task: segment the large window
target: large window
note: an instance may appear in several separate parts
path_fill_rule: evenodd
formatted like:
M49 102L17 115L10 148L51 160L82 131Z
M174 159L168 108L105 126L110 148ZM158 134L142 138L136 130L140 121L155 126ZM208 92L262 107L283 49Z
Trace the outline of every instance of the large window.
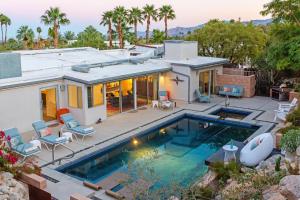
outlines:
M89 108L101 105L105 104L104 103L103 86L103 84L96 84L98 85L88 86L87 88L88 104L88 106Z
M74 85L68 85L68 101L69 107L74 108L82 108L82 88L78 86Z

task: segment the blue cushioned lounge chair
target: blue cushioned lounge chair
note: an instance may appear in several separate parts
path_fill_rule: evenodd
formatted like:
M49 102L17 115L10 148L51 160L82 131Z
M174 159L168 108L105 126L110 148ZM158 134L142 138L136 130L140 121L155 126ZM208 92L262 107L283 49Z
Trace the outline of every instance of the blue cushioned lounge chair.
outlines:
M202 102L210 103L210 96L208 96L201 94L200 89L197 89L195 92L197 99L197 101Z
M85 127L81 125L80 124L77 120L75 120L71 113L66 113L68 114L61 115L61 118L64 123L64 125L61 129L62 132L66 131L70 131L70 132L74 133L75 136L78 141L77 135L82 137L82 142L86 136L90 136L96 133L96 132L93 127Z
M60 145L63 146L73 152L71 149L64 145L65 144L67 143L67 138L65 137L60 137L51 133L50 135L44 136L41 135L41 131L47 128L49 128L48 127L44 121L40 120L32 123L32 125L36 133L38 140L40 140L46 147L49 151L49 149L48 145L51 146L52 156L53 161L54 159L54 151L56 147Z
M22 137L17 128L12 128L4 130L4 132L6 137L10 136L10 140L8 141L7 142L10 148L15 152L23 157L23 159L24 161L27 157L32 156L40 152L40 148L39 147L35 147L33 144L29 143L25 143L22 138Z

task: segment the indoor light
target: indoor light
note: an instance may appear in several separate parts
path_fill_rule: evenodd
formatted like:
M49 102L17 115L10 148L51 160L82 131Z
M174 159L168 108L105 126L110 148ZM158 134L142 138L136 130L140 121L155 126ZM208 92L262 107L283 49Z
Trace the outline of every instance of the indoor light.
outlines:
M138 140L137 139L133 139L133 143L134 145L138 145Z

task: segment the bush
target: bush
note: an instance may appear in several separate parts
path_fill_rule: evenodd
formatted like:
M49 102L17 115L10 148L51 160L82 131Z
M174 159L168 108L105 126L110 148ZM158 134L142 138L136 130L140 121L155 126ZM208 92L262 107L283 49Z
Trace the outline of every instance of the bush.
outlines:
M222 162L217 162L212 165L212 169L216 172L217 176L217 179L225 183L230 178L238 176L240 174L240 170L241 168L239 164L234 161L232 161L227 164L225 164Z
M286 121L289 122L290 122L295 126L300 126L300 107L298 107L298 108L294 110L294 111L287 115Z
M277 132L281 133L283 135L287 133L287 132L291 130L298 129L300 130L300 128L296 126L292 125L291 126L283 127L285 128L280 128Z
M300 146L300 129L293 129L288 131L284 134L280 142L280 145L282 149L291 153L295 152L298 146Z
M19 156L15 153L8 147L7 148L7 141L11 140L10 139L10 136L6 137L3 131L0 131L0 171L3 171L8 172L12 174L16 177L18 177L23 173L33 173L40 174L41 171L33 159L27 159L26 162L18 163L19 157Z

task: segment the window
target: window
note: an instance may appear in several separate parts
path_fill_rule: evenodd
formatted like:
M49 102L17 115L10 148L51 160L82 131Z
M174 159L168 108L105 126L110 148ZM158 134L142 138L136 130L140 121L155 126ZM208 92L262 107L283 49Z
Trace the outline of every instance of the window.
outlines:
M74 108L82 108L82 88L78 86L74 85L68 85L68 101L69 107Z
M87 89L88 104L88 108L94 107L96 106L103 105L104 103L103 88L103 84L96 84L98 85L88 86Z

